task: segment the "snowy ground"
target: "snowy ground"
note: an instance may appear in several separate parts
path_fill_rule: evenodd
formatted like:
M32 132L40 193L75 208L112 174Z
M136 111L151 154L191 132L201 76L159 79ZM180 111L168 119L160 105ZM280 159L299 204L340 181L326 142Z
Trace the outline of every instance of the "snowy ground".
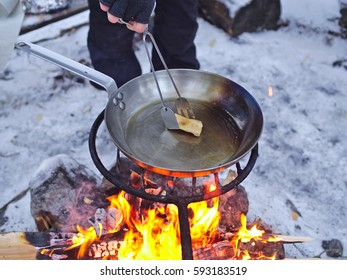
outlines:
M347 135L347 71L342 67L334 67L333 62L347 58L347 41L337 36L329 35L328 31L338 32L339 1L335 0L282 0L282 19L290 24L276 31L243 34L238 38L231 38L222 31L200 19L196 42L201 69L222 75L242 85L257 99L263 111L265 119L264 130L259 143L259 157L251 174L243 183L248 193L250 204L248 219L260 218L280 234L313 237L313 242L296 245L286 245L286 257L314 257L323 251L321 244L323 240L339 239L347 249L347 146L345 142ZM30 196L28 192L14 202L8 203L26 189L33 175L44 160L58 154L67 154L99 174L91 160L87 143L90 126L108 102L106 93L96 90L87 83L78 83L67 78L62 81L53 78L63 73L62 69L20 51L14 51L6 72L0 81L0 184L1 188L0 203L0 231L35 231L36 227L30 213ZM54 38L63 29L88 21L88 11L22 36L18 40L37 41L41 39L52 38L39 44L75 60L89 59L86 43L87 26L58 38ZM104 148L100 152L103 159L111 164L115 148L106 135L103 139ZM137 54L142 64L144 72L148 72L149 68L142 45L138 44ZM229 5L233 10L248 2L239 0ZM273 95L269 97L268 90L270 85L273 89Z

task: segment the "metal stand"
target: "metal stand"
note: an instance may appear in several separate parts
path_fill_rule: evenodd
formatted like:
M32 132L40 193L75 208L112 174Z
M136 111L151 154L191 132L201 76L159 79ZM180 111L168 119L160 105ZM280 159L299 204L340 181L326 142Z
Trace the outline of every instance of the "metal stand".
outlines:
M142 189L138 190L126 184L109 172L99 158L96 148L96 137L99 128L104 119L104 111L102 111L93 124L89 136L89 148L93 162L97 168L105 178L113 184L129 194L145 199L166 204L175 204L178 208L180 231L182 254L182 260L193 260L193 253L189 222L188 213L188 205L191 203L210 199L221 195L229 191L237 186L247 177L254 166L258 155L258 144L252 149L250 157L246 166L242 169L239 163L236 164L237 172L237 177L229 183L223 186L219 184L216 190L200 195L195 195L183 198L172 195L156 195L147 193ZM213 175L218 178L218 173ZM195 181L193 177L193 182Z

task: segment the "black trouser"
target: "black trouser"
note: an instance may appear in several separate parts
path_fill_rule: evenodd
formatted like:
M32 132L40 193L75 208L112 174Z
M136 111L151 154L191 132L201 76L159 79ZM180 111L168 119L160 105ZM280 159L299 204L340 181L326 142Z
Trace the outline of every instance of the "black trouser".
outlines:
M134 77L141 75L141 67L136 57L132 46L134 32L126 28L126 26L121 24L113 24L108 21L106 13L101 10L99 4L99 0L88 0L90 12L90 28L88 34L88 47L94 68L113 78L119 87ZM196 50L194 41L198 26L197 21L197 10L198 0L157 0L156 5L153 31L153 35L169 68L176 68L199 69L199 63L196 57ZM163 69L162 65L157 54L153 50L153 63L156 70Z

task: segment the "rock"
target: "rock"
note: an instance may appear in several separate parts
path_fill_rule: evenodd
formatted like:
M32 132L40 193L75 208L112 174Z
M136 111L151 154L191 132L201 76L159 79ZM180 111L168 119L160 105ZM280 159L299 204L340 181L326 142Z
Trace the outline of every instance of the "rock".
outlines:
M340 241L336 239L331 239L333 240L326 240L322 241L322 247L325 251L327 255L328 256L334 258L342 257L343 255L343 247L341 241Z
M225 32L231 35L232 33L231 26L233 18L230 16L230 12L228 8L221 2L217 0L199 0L199 4L198 8L199 12L199 16L205 19L205 20L219 28L223 29Z
M219 223L219 227L221 231L226 232L232 232L237 229L241 226L241 214L247 214L249 207L249 203L247 194L244 187L239 184L236 188L220 196L219 205L220 218Z
M199 0L199 16L203 18L210 23L220 28L230 35L235 37L245 32L255 32L259 30L273 30L278 29L281 12L281 5L280 0L253 0L248 4L242 7L232 16L230 11L223 1L215 0Z
M35 221L39 231L77 232L76 224L86 228L90 228L89 217L93 216L99 207L104 207L107 201L98 188L98 182L95 175L85 167L66 155L58 155L42 162L38 170L29 183L31 199L31 213Z
M281 13L281 5L280 0L252 0L250 3L240 8L236 13L233 20L231 28L233 36L237 36L245 32L253 32L264 29L269 30L273 30L277 29Z
M339 25L343 28L347 28L347 7L344 7L340 9L340 12L341 16L338 23L339 23Z

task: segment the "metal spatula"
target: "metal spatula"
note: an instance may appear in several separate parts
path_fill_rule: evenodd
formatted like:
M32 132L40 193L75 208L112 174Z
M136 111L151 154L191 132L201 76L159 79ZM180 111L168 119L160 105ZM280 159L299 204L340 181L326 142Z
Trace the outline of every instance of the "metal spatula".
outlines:
M152 39L154 38L147 30L146 33L143 38L146 52L149 62L151 66L151 71L154 77L155 82L159 93L162 105L161 114L164 123L167 129L172 129L181 130L186 132L191 133L195 136L200 136L202 129L203 125L201 121L192 118L195 117L189 103L187 99L179 97L176 101L176 108L178 105L179 114L175 114L170 108L166 107L163 98L162 94L156 74L145 39L148 33ZM175 87L178 94L179 94L172 78L166 66L165 66L171 80ZM153 39L153 45L154 44L157 49L157 47ZM190 115L186 118L185 114Z
M147 30L143 33L143 39L146 49L147 54L151 65L151 69L153 73L155 71L149 55L149 53L146 44L146 39L147 35L149 36L156 51L169 76L172 83L178 96L178 97L175 102L177 113L187 118L194 118L195 120L195 115L189 101L181 96L175 83L166 64L160 51L158 47L152 34Z
M179 129L179 125L177 120L175 114L172 109L169 108L165 105L162 94L153 64L150 55L147 45L144 38L144 43L147 56L151 67L151 71L153 75L158 91L162 105L161 114L164 123L167 129Z

